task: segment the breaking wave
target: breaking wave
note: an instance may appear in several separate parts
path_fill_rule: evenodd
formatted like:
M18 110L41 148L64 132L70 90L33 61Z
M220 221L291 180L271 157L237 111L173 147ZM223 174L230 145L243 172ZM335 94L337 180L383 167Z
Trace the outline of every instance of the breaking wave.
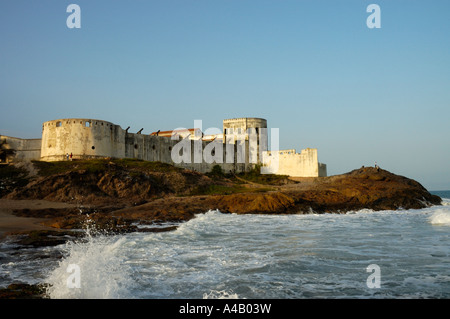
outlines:
M46 272L41 282L49 284L48 293L51 298L111 299L126 298L152 299L187 298L222 299L289 298L446 298L450 297L450 276L447 265L450 249L447 243L450 235L450 204L417 210L401 211L375 211L367 210L344 214L273 215L246 215L222 214L218 211L210 211L182 224L175 231L151 233L134 233L123 235L98 234L87 229L85 239L52 248L61 252L63 257ZM32 278L33 270L13 260L9 260L0 267L5 281L15 277ZM370 274L365 268L373 263L381 268L381 289L370 289L365 282ZM79 287L75 286L77 269L79 272Z
M62 248L64 257L53 271L51 271L45 281L49 286L46 291L50 298L57 299L107 299L130 298L129 292L134 283L129 276L129 270L126 266L125 261L127 257L123 253L123 247L127 242L127 238L122 236L113 236L97 233L91 228L86 229L86 238L75 242L67 242Z
M447 210L443 209L437 209L437 211L432 214L429 218L429 222L434 225L443 225L450 226L450 211L448 208Z

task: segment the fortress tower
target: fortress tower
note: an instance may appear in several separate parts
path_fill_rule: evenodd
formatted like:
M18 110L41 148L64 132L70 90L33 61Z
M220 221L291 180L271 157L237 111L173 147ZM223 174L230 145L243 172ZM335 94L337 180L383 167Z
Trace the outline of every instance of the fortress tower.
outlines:
M23 139L0 135L0 164L18 161L40 160L45 161L59 161L66 160L66 154L72 154L72 159L111 158L130 158L149 161L157 161L204 173L209 172L218 164L225 173L237 173L249 171L257 165L262 165L265 173L279 174L300 177L311 177L326 176L326 165L318 162L317 149L309 148L298 153L294 149L268 151L268 137L267 120L260 118L236 118L223 120L223 133L193 139L176 134L174 139L172 135L173 131L158 131L151 134L142 134L143 128L134 134L128 131L130 127L124 130L120 126L103 120L79 118L68 118L44 122L42 126L42 139ZM188 130L191 135L196 130Z
M245 141L248 146L246 154L247 158L250 163L260 163L262 156L261 157L262 152L267 151L268 147L267 120L260 118L236 118L232 119L227 119L223 120L223 135L225 144L233 144L237 141ZM248 156L253 157L254 158L248 158Z
M48 161L64 160L66 154L73 154L73 158L81 158L124 157L125 153L124 144L119 142L124 139L124 133L120 126L114 124L106 121L93 119L61 119L44 122L42 127L41 160Z

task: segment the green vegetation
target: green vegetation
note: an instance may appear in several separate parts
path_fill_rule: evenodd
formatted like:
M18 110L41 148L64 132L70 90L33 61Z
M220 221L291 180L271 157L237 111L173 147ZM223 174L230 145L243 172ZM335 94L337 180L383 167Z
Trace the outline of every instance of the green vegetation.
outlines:
M260 174L261 169L261 165L256 165L253 169L248 172L236 174L234 178L235 182L240 183L244 183L244 181L260 184L267 185L282 185L288 183L294 183L294 181L288 180L288 176L284 175L266 174Z
M265 174L261 174L261 165L256 165L253 169L248 172L235 174L230 173L228 174L224 173L222 169L219 165L215 165L210 172L205 174L212 179L216 181L225 181L232 182L238 184L252 183L266 185L282 185L290 183L297 183L297 182L290 180L288 176L286 175Z
M138 174L138 172L161 172L161 173L182 171L182 169L166 163L158 162L153 162L135 159L90 159L86 160L60 161L54 162L32 161L41 176L47 176L69 172L84 170L89 173L100 173L117 168L125 168ZM288 176L283 175L265 174L261 174L259 165L255 166L251 171L237 174L225 174L219 165L215 165L210 172L205 174L210 178L217 181L227 180L239 184L247 182L266 185L280 185L293 182L288 179Z
M214 165L211 171L211 172L204 174L211 178L216 180L220 180L226 177L222 169L219 165Z
M181 171L182 169L169 164L156 161L155 162L136 159L115 159L108 161L118 165L127 168L138 169L142 171L163 172L172 172Z
M33 161L34 166L37 168L39 175L44 176L48 176L56 174L60 174L72 171L85 170L88 172L95 173L102 172L107 170L107 160L101 160L91 159L93 160L71 161L57 161L53 162L37 161Z
M101 173L116 168L125 168L143 172L147 171L156 172L166 172L179 171L180 169L175 167L172 165L159 162L152 162L134 159L90 159L86 160L62 161L51 162L33 161L34 166L38 169L40 176L49 176L55 174L59 174L74 171L84 170L89 173Z
M270 188L250 188L239 185L208 185L206 186L200 186L190 192L189 196L202 195L228 195L240 193L257 192L267 192L273 190Z
M169 164L158 162L153 162L135 159L109 159L93 159L66 161L47 162L43 161L33 161L33 164L39 176L49 176L74 172L84 172L88 174L99 175L109 172L114 173L124 171L130 176L138 181L152 179L152 190L162 190L178 192L189 185L188 195L224 195L253 192L265 192L274 190L270 186L280 185L292 182L285 176L260 174L260 166L257 166L250 171L245 173L236 174L225 174L220 165L215 165L210 172L206 174L212 181L206 185L198 186L198 175L184 174L184 182L186 185L171 184L168 186L164 173L179 172L183 172L184 170ZM26 171L18 169L11 165L1 167L0 172L1 183L0 196L9 192L16 187L20 185L25 186L28 182ZM258 184L250 187L245 184ZM160 174L150 174L155 172Z

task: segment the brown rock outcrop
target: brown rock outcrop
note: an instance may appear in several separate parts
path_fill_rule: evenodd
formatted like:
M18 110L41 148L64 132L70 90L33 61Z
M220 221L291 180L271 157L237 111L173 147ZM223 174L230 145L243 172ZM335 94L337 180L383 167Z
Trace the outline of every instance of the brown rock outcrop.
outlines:
M380 210L415 209L425 208L430 205L441 205L441 200L438 196L430 194L424 187L417 182L402 176L396 175L384 170L378 170L374 168L362 168L346 174L310 180L308 182L279 187L276 191L230 194L232 195L220 195L181 197L168 197L137 206L115 211L113 215L138 220L163 220L168 217L183 220L191 219L196 213L201 213L213 209L217 209L224 213L248 214L252 213L267 214L320 213L344 213L350 211L365 209Z
M104 206L105 204L124 203L134 204L139 203L169 194L184 194L201 185L206 185L214 183L208 177L197 172L173 168L164 172L130 168L118 165L106 164L102 170L93 172L84 169L76 170L69 170L64 172L43 176L38 176L24 187L20 187L3 197L10 199L43 199L53 201L69 202Z
M408 178L391 173L385 170L370 167L354 170L345 174L320 179L302 191L298 191L294 189L285 192L294 198L296 203L296 207L304 211L310 208L314 211L319 212L344 212L352 210L368 209L377 210L416 209L424 208L430 205L437 205L441 204L441 198L431 194L418 182Z
M249 214L277 214L320 213L343 213L354 210L367 209L380 210L417 209L432 205L438 205L442 202L439 197L431 194L421 185L414 180L372 167L358 169L345 174L321 178L300 179L297 183L279 183L274 185L242 184L242 179L212 178L200 173L174 168L157 166L156 170L138 169L151 164L136 162L133 167L106 162L100 171L73 170L38 177L25 186L16 189L6 197L12 199L42 199L84 204L83 209L74 209L63 212L59 210L41 212L49 219L44 225L62 229L80 228L86 221L86 215L101 227L116 231L135 231L136 227L133 223L149 223L171 221L187 221L196 215L216 208L224 213ZM39 211L23 211L16 213L39 218ZM223 192L216 196L217 189Z

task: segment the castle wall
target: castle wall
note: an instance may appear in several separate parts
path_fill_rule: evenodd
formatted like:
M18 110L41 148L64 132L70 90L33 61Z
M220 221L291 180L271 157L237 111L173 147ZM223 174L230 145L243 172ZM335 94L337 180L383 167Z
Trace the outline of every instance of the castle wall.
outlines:
M253 166L249 161L248 155L249 145L248 141L243 142L243 151L244 155L239 163L238 158L238 144L224 144L222 140L206 141L187 139L174 141L173 147L174 155L180 154L180 158L172 158L171 164L174 164L175 166L197 171L203 173L210 172L214 166L219 165L225 173L238 173L247 171L253 167ZM185 150L187 151L185 156L183 156Z
M228 173L232 172L237 173L247 171L254 167L256 163L256 159L253 163L250 158L250 149L257 154L257 146L252 146L251 141L244 139L240 141L235 137L225 145L223 139L216 139L212 141L204 141L197 139L188 138L183 140L181 136L175 139L167 136L162 136L138 134L129 133L125 132L124 141L125 158L133 158L150 161L158 161L175 165L175 166L196 171L203 173L210 172L215 165L219 165L224 172ZM263 125L266 126L265 120L256 119L247 126ZM204 154L210 154L209 158ZM259 140L254 142L259 144ZM179 158L174 158L177 154Z
M124 142L125 154L121 157L130 158L134 158L149 161L158 161L166 163L172 163L171 155L171 151L173 147L177 142L169 137L162 137L153 135L149 135L130 133L125 133L124 138Z
M319 165L319 177L326 177L327 175L327 168L326 164L322 163L318 163Z
M222 138L211 141L194 140L189 138L184 140L180 137L173 139L171 137L131 133L117 125L105 121L90 119L60 119L43 123L42 146L40 150L41 160L48 161L66 160L66 154L72 154L74 159L103 158L107 157L118 158L132 158L149 161L158 161L193 170L203 173L210 172L215 165L219 165L225 172L243 172L252 168L254 164L250 163L249 153L250 149L249 141L236 141L231 144L224 144ZM175 158L174 148L181 150L177 153L182 155L186 150L186 155L182 157L183 161ZM204 154L210 154L209 158ZM238 151L243 155L239 156Z
M264 172L284 175L308 177L313 176L326 176L326 165L318 163L317 149L307 149L297 153L293 150L289 150L274 152L267 152L267 120L258 118L237 118L223 121L223 134L207 141L190 137L183 140L179 135L175 140L168 136L151 135L136 133L131 133L110 122L92 119L62 119L50 121L43 123L40 151L41 160L48 161L66 160L66 154L72 154L74 159L105 158L132 158L149 161L157 161L204 173L211 171L215 165L219 165L225 173L238 173L248 171L260 163L264 163ZM28 156L38 157L37 153Z
M0 163L5 163L23 161L39 160L41 151L41 139L24 139L6 136L0 135L0 139L1 149L5 152L4 156L0 157Z
M298 153L294 149L286 150L281 150L276 152L270 151L263 153L263 157L264 173L282 175L286 175L294 177L313 177L326 176L326 165L319 163L318 160L317 149L307 148Z

